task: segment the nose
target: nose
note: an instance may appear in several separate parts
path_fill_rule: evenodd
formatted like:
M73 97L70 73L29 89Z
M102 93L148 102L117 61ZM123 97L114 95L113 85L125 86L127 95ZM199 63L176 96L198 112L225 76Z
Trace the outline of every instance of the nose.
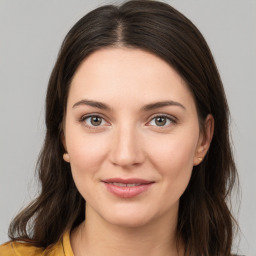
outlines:
M126 125L127 126L118 127L113 133L113 138L111 146L110 155L110 159L112 163L112 164L126 168L141 164L145 159L145 154L143 150L143 145L140 134L139 133L136 129L135 127Z

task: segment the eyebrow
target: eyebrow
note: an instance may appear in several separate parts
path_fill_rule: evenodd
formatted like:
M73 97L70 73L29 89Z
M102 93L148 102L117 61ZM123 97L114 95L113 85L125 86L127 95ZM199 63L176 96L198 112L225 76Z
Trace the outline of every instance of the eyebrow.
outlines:
M174 101L164 101L160 102L157 102L148 104L142 107L143 112L144 111L148 111L163 107L168 106L177 106L183 108L185 110L186 110L185 106L178 102Z
M81 100L74 104L72 108L78 107L78 106L82 105L86 105L97 108L104 110L110 111L111 109L108 105L101 102L90 100L84 99L82 100Z
M162 102L157 102L148 104L142 107L141 110L146 112L147 111L153 110L159 108L167 106L176 106L180 107L185 110L186 110L185 106L178 102L174 101L160 101ZM86 105L104 110L109 111L111 111L111 107L104 103L96 101L91 100L83 99L74 104L72 108L75 108L81 105Z

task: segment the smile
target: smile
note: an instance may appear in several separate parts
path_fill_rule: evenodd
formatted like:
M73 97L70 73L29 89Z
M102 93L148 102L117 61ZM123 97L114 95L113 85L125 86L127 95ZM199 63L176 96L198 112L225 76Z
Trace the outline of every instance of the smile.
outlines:
M138 184L133 184L127 183L129 184L122 183L112 182L114 183L110 183L108 184L112 184L116 186L125 187L130 187L142 185L143 184L137 183Z
M126 179L114 178L116 179L112 179L104 180L103 182L107 190L107 191L116 196L122 198L132 198L137 196L148 190L148 189L155 183L150 181L138 179Z

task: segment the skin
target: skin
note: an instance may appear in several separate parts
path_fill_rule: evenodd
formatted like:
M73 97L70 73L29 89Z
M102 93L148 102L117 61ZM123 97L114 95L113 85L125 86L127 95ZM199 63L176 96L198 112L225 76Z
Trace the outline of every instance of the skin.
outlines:
M194 165L200 164L200 158L204 157L209 147L213 132L213 119L210 114L206 119L204 125L205 132L200 132L198 117L194 100L192 95L185 83L172 67L163 60L151 53L138 49L119 48L104 48L95 52L85 59L79 67L72 81L68 97L66 116L64 121L63 144L67 152L64 156L64 160L70 163L73 177L79 191L86 201L86 221L71 233L71 244L75 255L139 255L179 255L183 254L182 241L176 246L176 234L179 200L189 182ZM103 180L119 177L124 179L131 178L139 178L153 182L149 189L135 197L129 198L118 197L107 190ZM154 103L172 101L176 103L145 110L143 106ZM102 109L97 106L88 106L88 101L95 101L108 105L110 109ZM96 118L96 126L90 115L99 116L103 119ZM160 123L156 116L160 117Z

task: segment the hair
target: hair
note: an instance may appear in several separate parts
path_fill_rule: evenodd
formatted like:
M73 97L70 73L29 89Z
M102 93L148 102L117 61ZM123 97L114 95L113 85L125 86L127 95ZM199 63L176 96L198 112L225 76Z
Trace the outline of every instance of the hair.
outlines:
M202 124L208 114L212 114L215 122L215 129L210 148L204 160L200 165L193 167L192 175L188 186L180 199L177 230L178 237L184 240L186 255L201 256L231 255L232 244L236 223L227 205L231 191L237 179L237 173L231 150L229 131L229 111L221 79L209 47L202 35L192 22L170 5L158 1L140 0L138 1L129 1L119 6L109 5L97 8L80 19L69 31L62 44L57 60L50 77L46 99L46 134L44 144L38 162L37 169L41 185L40 195L24 209L12 222L9 228L9 237L13 240L25 241L39 247L46 247L55 243L60 239L65 231L73 228L80 224L85 218L85 200L79 193L74 183L71 173L70 165L63 160L62 156L65 151L61 141L63 119L65 115L68 93L72 79L78 67L84 59L97 50L108 47L125 47L142 49L151 52L166 61L183 78L194 97L197 109L199 121Z

